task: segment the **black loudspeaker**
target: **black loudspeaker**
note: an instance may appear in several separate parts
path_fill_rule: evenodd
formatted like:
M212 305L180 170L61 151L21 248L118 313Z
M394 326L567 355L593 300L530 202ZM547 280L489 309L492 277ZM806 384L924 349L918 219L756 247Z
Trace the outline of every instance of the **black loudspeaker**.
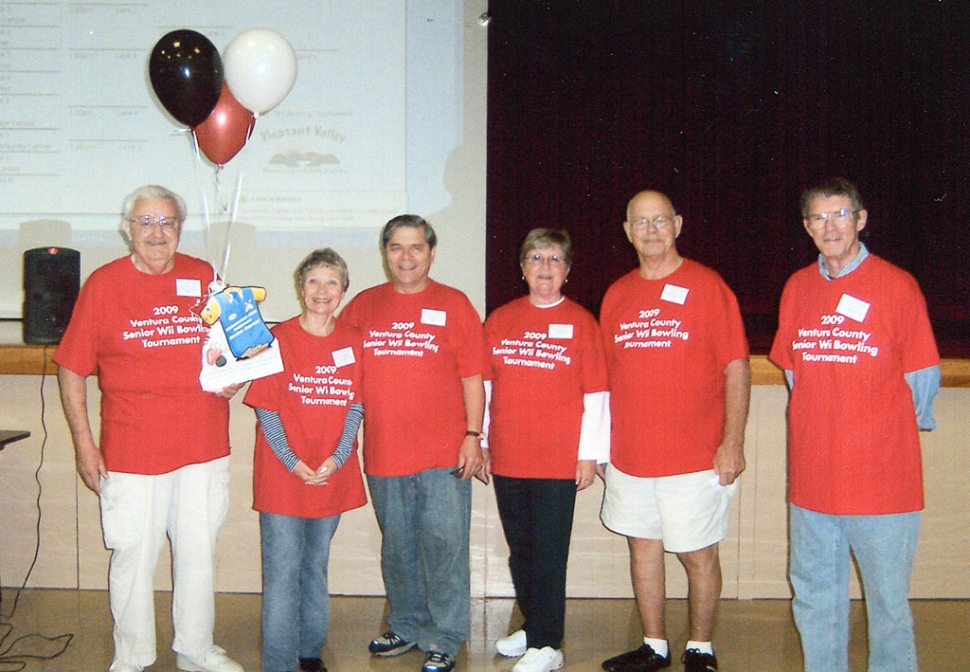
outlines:
M35 344L58 344L69 322L80 287L80 255L78 251L66 248L49 247L31 249L24 252L23 271L24 302L23 307L23 342Z

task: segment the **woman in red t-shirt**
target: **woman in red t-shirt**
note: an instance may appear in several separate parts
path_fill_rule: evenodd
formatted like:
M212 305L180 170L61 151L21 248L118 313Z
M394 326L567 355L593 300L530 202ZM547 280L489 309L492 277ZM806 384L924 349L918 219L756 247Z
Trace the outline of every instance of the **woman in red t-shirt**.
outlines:
M587 310L562 295L561 290L570 270L573 251L567 232L541 228L530 231L521 247L519 262L530 293L495 310L485 322L489 403L486 419L488 454L484 477L494 476L497 505L510 551L509 565L519 606L525 618L521 629L495 642L497 651L504 656L523 656L512 670L556 670L564 663L560 649L564 627L566 570L576 493L592 484L598 463L605 463L609 456L609 406L605 359L598 324Z
M366 502L357 454L357 433L364 411L359 399L360 336L356 329L337 321L334 315L349 285L347 266L337 253L329 248L312 252L300 265L295 274L304 307L302 314L273 327L284 365L283 372L253 381L244 401L255 409L259 422L254 461L254 507L260 514L263 578L262 636L262 666L264 670L323 671L321 651L326 639L329 621L328 562L331 541L342 512L363 506Z

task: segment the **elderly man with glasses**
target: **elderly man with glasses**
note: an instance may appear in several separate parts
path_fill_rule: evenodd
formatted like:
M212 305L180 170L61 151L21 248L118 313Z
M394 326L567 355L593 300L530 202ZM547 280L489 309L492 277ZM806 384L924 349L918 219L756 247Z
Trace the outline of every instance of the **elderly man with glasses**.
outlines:
M638 254L639 267L617 280L605 294L600 317L610 379L612 428L610 463L605 471L606 491L602 511L604 526L628 538L633 586L645 637L641 647L603 662L604 670L650 672L671 666L671 658L664 620L665 592L665 552L674 553L686 569L689 586L689 637L681 659L687 672L718 670L711 640L722 581L717 547L727 532L730 501L744 466L743 444L750 388L748 347L736 297L716 272L679 255L676 245L683 223L668 197L658 191L642 191L629 202L624 230Z
M779 326L769 358L785 371L790 390L789 433L790 578L794 591L793 613L802 641L806 672L846 672L848 667L850 551L858 562L867 603L870 671L917 671L912 617L907 599L923 501L919 431L935 428L931 405L940 383L939 358L924 299L916 280L908 273L871 253L859 239L869 217L853 184L842 178L830 178L804 191L801 201L803 224L819 251L818 261L796 272L787 283L781 299Z
M99 495L105 546L112 551L108 574L115 654L109 672L139 672L156 661L156 644L153 575L166 535L171 540L173 575L172 611L177 668L191 672L242 672L243 668L213 643L214 601L213 564L216 538L228 511L229 445L227 400L240 388L237 384L215 394L202 391L199 379L205 325L194 312L215 276L209 263L177 252L186 211L183 198L163 187L149 184L134 191L125 200L121 225L132 252L95 270L85 282L56 355L61 399L74 444L77 470L85 485ZM96 372L101 393L100 436L96 440L89 416L86 378Z

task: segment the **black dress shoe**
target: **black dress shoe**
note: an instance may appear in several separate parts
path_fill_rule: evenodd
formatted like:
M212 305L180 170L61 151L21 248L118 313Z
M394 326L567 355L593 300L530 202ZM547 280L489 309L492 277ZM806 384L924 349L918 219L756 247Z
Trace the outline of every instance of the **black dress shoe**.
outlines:
M659 655L646 643L637 649L619 655L602 662L602 668L608 672L654 672L670 666L670 658Z
M685 651L681 659L684 664L685 672L717 672L718 666L716 657L712 654L703 653L697 649L692 648Z

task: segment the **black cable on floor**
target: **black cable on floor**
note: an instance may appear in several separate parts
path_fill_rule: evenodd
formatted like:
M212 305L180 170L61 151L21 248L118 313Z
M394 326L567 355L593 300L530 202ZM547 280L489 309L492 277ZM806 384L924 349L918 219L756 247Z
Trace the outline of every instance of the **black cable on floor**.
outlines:
M34 479L38 487L36 502L37 516L35 549L32 560L22 583L15 591L13 606L9 614L0 614L0 672L18 672L26 667L26 659L50 660L62 654L67 648L74 637L73 632L51 638L35 633L30 633L19 637L4 648L7 639L14 629L12 621L22 592L26 585L39 557L42 511L41 500L43 488L39 475L44 463L46 445L48 438L48 431L46 423L46 404L44 394L48 347L44 347L40 389L41 411L41 422L43 433L40 459L34 474ZM45 644L54 644L53 652L32 652L30 648L43 649ZM26 646L36 642L36 647Z

